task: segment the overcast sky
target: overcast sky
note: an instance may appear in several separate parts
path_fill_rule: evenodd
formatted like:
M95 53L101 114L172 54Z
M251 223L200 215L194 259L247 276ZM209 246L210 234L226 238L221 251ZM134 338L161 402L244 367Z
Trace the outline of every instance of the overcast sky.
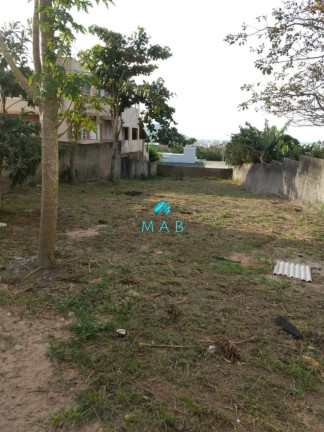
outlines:
M175 117L178 130L183 134L197 138L211 138L229 139L231 134L239 131L239 125L244 125L246 121L262 129L265 118L269 119L270 125L283 126L287 119L278 118L249 109L241 113L237 107L247 97L239 88L245 83L256 82L264 77L254 69L253 59L247 47L230 46L222 40L229 33L239 32L242 23L256 24L254 18L261 14L270 14L272 8L282 4L280 0L268 0L264 2L253 0L234 0L222 2L214 0L114 0L116 6L110 6L108 10L102 6L94 6L88 15L80 15L79 20L85 25L96 24L127 35L131 33L139 26L144 27L154 43L169 46L173 54L171 58L162 62L154 77L162 76L170 90L176 94L171 103L176 109ZM27 17L31 15L31 4L24 0L12 0L3 2L0 19L0 25L11 20L18 20L25 22ZM290 127L288 132L300 140L310 142L324 139L323 128L296 128ZM79 37L73 50L90 48L96 41L90 37Z

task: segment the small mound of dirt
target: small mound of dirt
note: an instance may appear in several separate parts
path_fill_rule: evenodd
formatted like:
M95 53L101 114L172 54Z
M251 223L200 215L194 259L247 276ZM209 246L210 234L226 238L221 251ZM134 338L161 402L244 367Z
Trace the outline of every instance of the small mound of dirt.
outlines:
M66 234L70 239L77 240L82 240L90 237L94 237L100 234L97 228L89 228L91 229L83 230L77 230L66 232Z

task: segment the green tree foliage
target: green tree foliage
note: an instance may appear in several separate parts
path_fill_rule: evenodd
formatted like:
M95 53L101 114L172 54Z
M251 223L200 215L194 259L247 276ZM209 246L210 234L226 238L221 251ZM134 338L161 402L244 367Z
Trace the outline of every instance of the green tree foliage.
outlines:
M282 7L273 10L271 18L264 16L257 17L259 28L251 27L243 23L241 33L229 35L224 39L230 44L236 44L243 45L252 39L253 43L249 50L258 56L254 63L256 68L265 75L269 75L269 80L265 83L246 84L241 88L250 94L250 99L240 105L243 110L254 104L275 115L288 117L294 124L303 125L320 126L324 125L324 18L324 4L322 0L285 0Z
M324 142L322 142L318 141L320 142L316 142L310 145L304 145L302 154L312 157L324 159Z
M28 50L27 46L30 41L30 29L25 27L18 22L10 22L8 26L6 25L0 29L0 34L5 41L8 47L13 54L17 65L20 71L24 73L27 76L31 76L32 72L28 65L28 58L27 54ZM27 96L26 92L22 88L17 81L13 73L10 69L6 60L0 52L0 100L2 113L5 113L8 107L6 105L8 98L17 97L23 100L28 100L31 105L31 101Z
M89 31L100 38L102 44L95 45L92 49L79 53L80 61L98 80L100 88L106 92L111 110L114 147L112 169L112 180L115 180L115 167L117 156L117 146L120 132L123 124L121 114L136 103L142 103L146 109L141 118L141 123L152 129L153 120L168 126L173 120L174 108L169 107L168 102L172 95L165 86L161 78L151 83L144 81L140 83L136 77L149 76L158 68L157 61L168 59L171 55L170 49L156 44L151 46L150 39L144 29L140 27L129 37L123 35L98 26L92 26Z
M239 126L240 132L232 135L230 140L226 147L225 154L225 160L228 165L241 165L245 163L256 163L260 162L261 136L262 132L248 123L246 123L246 127Z
M196 156L198 159L202 159L210 161L221 161L223 152L222 148L218 146L213 146L207 147L209 148L197 146L196 149Z
M194 138L186 138L185 135L181 134L176 127L170 127L163 124L158 130L155 126L151 133L150 138L152 141L155 140L162 144L168 145L173 151L177 146L177 148L182 147L189 144L194 144L197 140Z
M160 155L156 148L152 146L149 146L149 158L150 162L160 161Z
M30 121L26 121L22 114L18 117L13 117L3 113L0 117L0 161L0 166L9 171L9 178L12 186L23 183L28 177L34 175L41 159L41 150L39 134L40 130L40 125ZM0 170L0 176L2 174Z
M137 87L136 94L136 102L144 105L146 109L141 112L140 121L140 127L146 127L152 134L154 131L156 122L157 122L164 127L170 127L170 123L174 123L173 116L175 109L169 106L168 102L173 95L165 86L163 78L159 78L151 83L145 82Z
M225 152L225 160L228 165L241 165L245 163L256 163L269 162L273 160L281 161L285 158L298 159L301 154L303 154L303 149L298 140L285 133L288 124L281 129L274 126L270 127L267 121L262 132L247 122L245 127L240 127L240 132L232 135L230 142L227 144Z

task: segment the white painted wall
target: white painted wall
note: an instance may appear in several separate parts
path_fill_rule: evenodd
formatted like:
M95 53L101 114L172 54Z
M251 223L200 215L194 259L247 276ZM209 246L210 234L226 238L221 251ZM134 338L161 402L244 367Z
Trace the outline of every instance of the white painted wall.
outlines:
M184 147L184 153L182 154L170 153L162 153L161 151L161 157L163 162L168 163L186 163L191 164L195 163L196 153L196 149L193 147Z

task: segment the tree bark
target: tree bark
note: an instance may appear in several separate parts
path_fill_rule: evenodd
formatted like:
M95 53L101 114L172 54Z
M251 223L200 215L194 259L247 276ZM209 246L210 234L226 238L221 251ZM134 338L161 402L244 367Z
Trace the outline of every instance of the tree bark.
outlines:
M56 95L44 99L40 104L42 137L42 186L41 209L41 216L37 259L37 264L43 267L47 267L54 264L55 237L56 233L58 198L58 148L57 125L58 106Z
M44 267L48 267L54 264L55 240L57 220L58 196L58 133L57 126L58 110L59 106L57 96L57 91L49 89L49 84L51 80L52 67L47 63L47 56L50 44L54 41L54 30L51 22L51 18L47 15L46 8L52 8L52 0L39 0L39 6L44 7L44 11L40 13L40 33L41 55L41 63L43 76L41 82L41 89L43 92L40 103L40 117L42 136L42 183L41 214L37 260L37 265Z
M2 157L0 157L0 208L2 205L2 176L3 164L4 158Z
M36 75L40 75L41 71L40 47L40 32L39 11L39 2L38 0L34 0L34 6L33 23L32 27L33 47L33 54L34 70Z
M2 114L6 114L6 97L3 95L1 99L3 100L1 102L2 106Z
M119 135L118 122L118 116L112 113L112 118L113 138L113 148L111 166L110 181L115 182L117 178L117 170L118 150Z

